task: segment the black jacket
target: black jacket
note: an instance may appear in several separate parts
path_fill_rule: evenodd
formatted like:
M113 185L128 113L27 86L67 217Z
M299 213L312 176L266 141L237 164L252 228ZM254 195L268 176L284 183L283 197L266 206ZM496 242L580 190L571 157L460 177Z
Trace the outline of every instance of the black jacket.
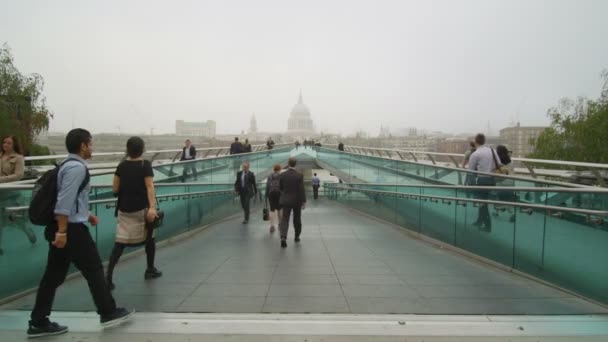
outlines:
M245 178L245 187L242 187L241 182L242 170L237 173L236 179L234 185L235 191L242 195L247 194L251 196L257 194L257 189L255 176L252 171L248 171L248 172Z
M280 179L280 186L281 190L280 203L281 206L292 207L300 207L306 202L306 198L304 186L303 174L292 168L290 168L281 174Z
M239 142L233 142L230 147L230 154L239 154L243 152L242 149L242 144Z
M196 150L194 146L192 144L190 147L190 155L191 159L195 159L196 155ZM182 150L182 154L180 160L181 161L182 161L186 160L185 155L186 147L184 146Z

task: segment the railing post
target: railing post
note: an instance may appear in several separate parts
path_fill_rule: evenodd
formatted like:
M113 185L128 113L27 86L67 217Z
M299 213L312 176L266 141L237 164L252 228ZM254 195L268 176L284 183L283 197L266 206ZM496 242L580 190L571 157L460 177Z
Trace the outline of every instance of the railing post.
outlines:
M521 163L527 168L532 178L537 178L537 176L534 171L534 169L532 165L522 161Z

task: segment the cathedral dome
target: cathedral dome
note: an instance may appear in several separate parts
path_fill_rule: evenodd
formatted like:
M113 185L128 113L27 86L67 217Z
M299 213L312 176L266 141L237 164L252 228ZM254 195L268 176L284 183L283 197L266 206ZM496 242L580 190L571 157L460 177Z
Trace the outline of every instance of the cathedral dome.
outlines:
M288 131L304 131L313 132L313 124L309 108L303 103L302 95L300 92L298 103L292 108L288 122Z

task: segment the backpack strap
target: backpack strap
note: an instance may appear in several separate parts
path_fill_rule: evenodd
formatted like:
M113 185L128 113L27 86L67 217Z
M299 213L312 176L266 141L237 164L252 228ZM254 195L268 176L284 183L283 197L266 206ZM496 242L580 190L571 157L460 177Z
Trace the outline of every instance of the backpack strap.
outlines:
M495 153L495 150L492 148L490 148L491 152L495 167L494 168L494 169L498 169L500 167L497 160Z
M78 190L76 201L76 212L78 213L79 211L78 196L86 187L90 181L90 174L87 165L81 161L75 158L68 158L59 165L59 168L63 167L63 165L70 161L76 161L82 164L85 168L85 177L79 187Z

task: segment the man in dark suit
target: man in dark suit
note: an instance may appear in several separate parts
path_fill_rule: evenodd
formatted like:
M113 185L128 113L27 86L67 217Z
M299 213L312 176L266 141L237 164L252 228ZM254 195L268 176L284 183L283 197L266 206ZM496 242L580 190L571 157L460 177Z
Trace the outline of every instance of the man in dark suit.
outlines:
M239 194L243 211L244 211L244 219L243 224L247 224L249 220L250 210L250 199L257 194L257 188L256 183L255 176L253 172L249 171L249 161L244 161L242 165L242 171L238 172L234 186L235 188L235 192Z
M235 137L234 142L231 144L230 149L230 155L243 153L242 146L243 145L239 142L239 138L237 137Z
M185 161L194 160L196 156L196 150L189 139L185 141L185 145L183 148L181 156L180 161ZM195 181L197 178L197 174L196 167L195 163L185 163L183 169L182 182L185 182L188 170L192 171Z
M289 218L293 210L293 223L295 231L295 238L294 240L297 244L300 240L300 236L302 229L301 216L301 212L305 207L306 199L304 186L303 175L295 169L296 163L295 156L288 159L288 169L281 174L280 181L281 196L280 197L280 204L283 211L283 215L280 224L281 247L286 249L287 245L286 241L289 225Z

